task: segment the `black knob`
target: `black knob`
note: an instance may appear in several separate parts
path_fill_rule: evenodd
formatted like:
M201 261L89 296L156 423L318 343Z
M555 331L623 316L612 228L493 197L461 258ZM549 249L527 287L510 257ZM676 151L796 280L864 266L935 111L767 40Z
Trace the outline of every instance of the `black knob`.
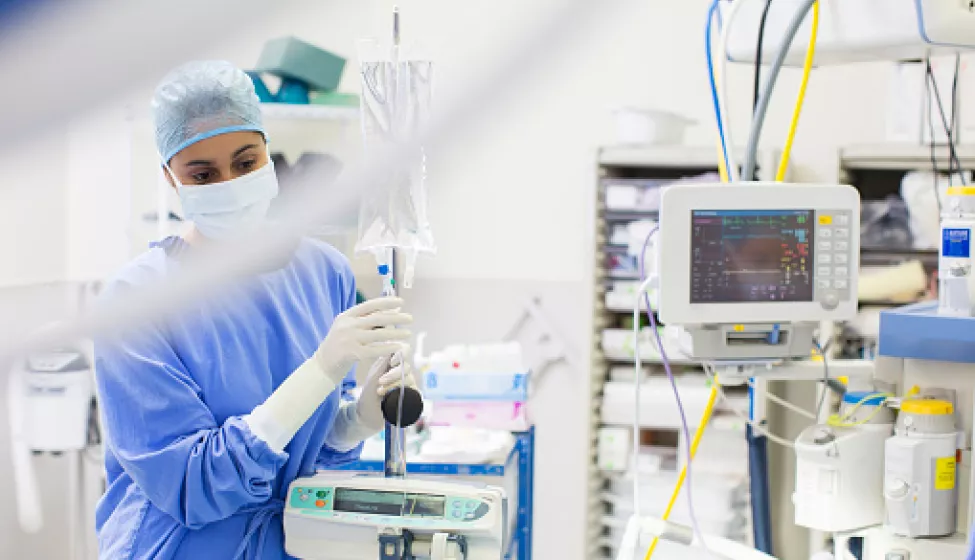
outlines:
M381 406L384 418L389 424L400 427L405 427L413 425L420 417L423 411L423 403L421 395L417 390L410 387L396 387L387 393L384 398ZM401 414L397 414L401 393L402 391L402 409ZM399 416L401 423L397 426L397 417Z

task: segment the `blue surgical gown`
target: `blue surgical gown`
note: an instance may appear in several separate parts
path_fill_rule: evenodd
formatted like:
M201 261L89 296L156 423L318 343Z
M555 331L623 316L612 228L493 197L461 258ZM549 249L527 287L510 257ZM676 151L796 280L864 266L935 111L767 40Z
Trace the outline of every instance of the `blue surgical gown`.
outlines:
M269 396L283 380L316 351L337 314L354 305L356 291L348 261L330 245L303 239L285 267L255 276L180 314L178 318L146 326L122 336L95 341L96 382L106 431L107 491L97 507L96 521L101 559L228 559L237 557L269 559L291 558L284 552L281 512L289 483L301 476L357 458L362 446L342 454L324 444L340 403L354 382L354 374L325 400L280 454L252 433L242 418ZM105 298L131 287L159 281L179 268L182 256L192 250L181 238L168 238L128 265L106 288Z

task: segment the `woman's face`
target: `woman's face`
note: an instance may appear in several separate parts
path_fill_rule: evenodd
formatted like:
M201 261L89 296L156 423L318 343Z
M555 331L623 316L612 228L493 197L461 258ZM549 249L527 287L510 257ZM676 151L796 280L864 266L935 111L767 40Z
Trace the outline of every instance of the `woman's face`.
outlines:
M263 135L257 132L247 131L239 131L222 134L196 142L179 152L170 160L169 165L181 185L188 187L225 182L239 177L261 168L268 163L268 155ZM171 184L173 179L166 174Z

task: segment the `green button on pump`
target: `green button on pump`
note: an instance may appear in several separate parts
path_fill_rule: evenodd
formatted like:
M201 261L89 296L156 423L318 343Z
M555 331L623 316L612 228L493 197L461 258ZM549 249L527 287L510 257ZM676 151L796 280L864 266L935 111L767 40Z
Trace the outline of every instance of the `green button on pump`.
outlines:
M319 498L323 498L327 496L327 492L322 490L321 490L317 492L316 496Z

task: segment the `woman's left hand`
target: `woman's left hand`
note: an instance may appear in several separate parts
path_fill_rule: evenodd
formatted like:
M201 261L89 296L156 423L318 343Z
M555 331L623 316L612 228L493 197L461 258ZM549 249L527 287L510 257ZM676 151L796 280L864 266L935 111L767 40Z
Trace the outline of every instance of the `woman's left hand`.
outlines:
M409 364L404 362L398 352L391 357L387 356L377 359L371 367L363 386L362 393L359 398L357 410L360 421L368 427L379 430L385 427L385 419L383 415L381 405L383 399L388 392L397 387L404 386L416 388L416 382Z

